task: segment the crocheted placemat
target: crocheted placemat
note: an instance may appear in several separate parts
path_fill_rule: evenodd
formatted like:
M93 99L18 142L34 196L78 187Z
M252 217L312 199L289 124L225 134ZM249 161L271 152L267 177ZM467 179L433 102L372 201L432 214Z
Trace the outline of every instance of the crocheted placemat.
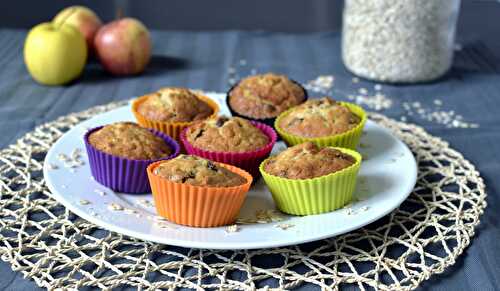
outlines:
M0 255L3 260L10 263L13 269L36 281L38 285L51 289L93 287L108 289L119 287L146 288L166 288L185 287L195 289L209 288L251 290L267 286L279 289L287 289L303 285L314 285L324 289L344 287L348 285L361 289L400 290L411 290L434 274L440 273L453 263L468 245L486 205L486 195L483 181L473 165L441 139L431 136L418 126L399 122L371 112L368 117L390 130L410 147L418 162L419 170L417 185L407 200L397 209L385 217L361 229L333 238L296 246L278 248L241 251L223 251L188 249L146 242L104 230L74 215L53 199L44 182L42 171L43 160L48 149L63 133L76 124L95 115L126 104L118 102L69 115L38 127L7 148L0 151Z

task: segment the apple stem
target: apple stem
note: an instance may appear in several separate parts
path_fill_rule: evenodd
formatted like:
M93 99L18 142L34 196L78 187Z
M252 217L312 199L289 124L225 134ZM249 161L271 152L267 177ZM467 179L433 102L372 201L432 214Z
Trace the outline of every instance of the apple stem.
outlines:
M120 6L118 9L117 7L116 15L116 19L118 20L122 18L123 18L123 10Z
M58 30L69 18L69 17L73 15L76 11L76 9L75 8L71 8L70 12L69 12L57 26Z

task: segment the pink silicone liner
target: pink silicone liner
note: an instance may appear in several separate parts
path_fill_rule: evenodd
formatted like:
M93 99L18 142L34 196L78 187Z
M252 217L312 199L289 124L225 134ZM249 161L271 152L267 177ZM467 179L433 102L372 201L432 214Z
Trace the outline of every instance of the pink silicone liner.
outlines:
M259 176L259 166L261 162L269 156L273 147L277 140L277 134L272 127L260 122L250 121L253 125L263 132L269 138L269 143L263 147L254 151L244 152L223 152L209 151L194 147L187 139L186 135L189 127L184 129L181 133L180 138L183 145L187 153L205 158L214 161L229 164L243 169L250 173L255 178Z

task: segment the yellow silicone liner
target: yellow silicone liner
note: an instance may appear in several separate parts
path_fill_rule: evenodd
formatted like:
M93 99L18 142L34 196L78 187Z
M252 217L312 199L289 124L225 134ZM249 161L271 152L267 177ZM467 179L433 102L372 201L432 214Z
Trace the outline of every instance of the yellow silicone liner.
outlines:
M160 131L168 135L180 143L180 134L183 129L193 124L193 122L166 122L156 121L148 119L137 111L140 104L144 102L150 95L146 95L138 98L133 101L132 106L132 111L138 123L142 126ZM212 118L216 117L219 111L219 106L212 100L208 97L201 95L197 94L197 97L206 103L212 108L214 112L207 118Z
M367 119L366 112L359 106L352 103L344 102L339 102L346 107L361 119L358 125L352 129L343 133L330 136L313 138L302 137L285 132L279 125L282 119L294 109L292 108L279 115L274 124L276 130L280 136L287 144L291 146L310 141L321 147L331 146L355 149L361 137L363 129Z
M362 157L358 152L346 148L332 147L355 158L355 163L347 168L341 170L327 175L309 179L292 179L284 178L272 175L265 172L264 167L269 158L263 161L259 168L264 180L271 192L274 200L278 208L283 212L294 215L309 215L329 212L344 206L352 200L352 195L354 191L358 172L360 168Z

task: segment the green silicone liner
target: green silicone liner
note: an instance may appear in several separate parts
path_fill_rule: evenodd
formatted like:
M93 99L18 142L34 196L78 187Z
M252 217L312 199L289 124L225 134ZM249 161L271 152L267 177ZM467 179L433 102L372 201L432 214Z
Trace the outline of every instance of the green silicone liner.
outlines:
M284 178L272 175L265 172L264 167L269 158L263 161L260 165L259 169L269 189L278 208L283 212L294 215L309 215L329 212L344 206L352 200L352 195L355 188L357 175L360 168L362 157L358 152L346 148L332 147L355 158L356 162L352 165L339 171L323 176L310 179L292 179Z
M367 118L366 112L359 106L352 103L344 102L339 102L346 107L361 119L360 123L354 128L343 133L325 137L311 138L303 137L288 133L279 127L281 119L291 112L293 108L286 111L279 115L275 121L274 126L280 136L287 144L292 146L295 145L310 141L320 147L333 146L355 149L361 137L363 128L366 122Z

